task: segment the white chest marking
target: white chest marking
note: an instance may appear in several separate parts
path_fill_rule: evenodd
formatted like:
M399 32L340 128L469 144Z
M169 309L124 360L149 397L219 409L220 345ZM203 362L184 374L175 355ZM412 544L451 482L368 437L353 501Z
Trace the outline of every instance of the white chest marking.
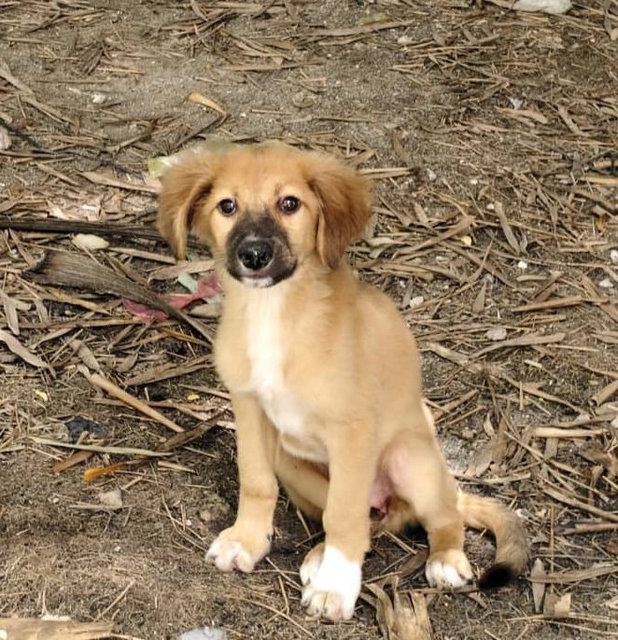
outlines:
M278 430L283 434L287 433L301 440L304 434L305 413L301 404L292 392L285 385L283 368L284 362L283 327L283 313L286 291L285 282L272 288L250 291L247 309L248 331L247 337L250 366L250 376L247 390L257 394L265 412Z

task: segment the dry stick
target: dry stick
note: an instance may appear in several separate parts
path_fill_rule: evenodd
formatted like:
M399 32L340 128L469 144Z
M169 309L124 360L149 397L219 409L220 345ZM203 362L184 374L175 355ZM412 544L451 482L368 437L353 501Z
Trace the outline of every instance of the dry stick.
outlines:
M535 396L548 401L557 403L568 407L577 413L584 413L583 409L559 397L542 391L543 390L537 389L532 383L525 383L514 380L505 374L500 377L522 393L525 393L529 395Z
M613 522L618 522L618 514L608 512L583 502L574 498L571 498L550 487L543 485L541 488L546 494L558 501L568 505L593 514Z
M533 432L534 437L543 438L556 438L560 439L583 438L599 435L607 431L603 429L564 429L548 427L536 427Z
M573 535L589 533L598 533L618 530L618 523L599 523L597 524L575 524L574 527L566 529L559 529L559 534L563 536L568 535Z
M158 457L166 455L167 452L159 452L140 448L108 446L104 445L78 444L73 444L36 436L31 436L31 440L38 444L71 449L102 453L128 455L137 455L147 457Z
M98 614L94 620L94 623L98 621L106 614L117 604L122 600L129 590L135 585L136 581L137 580L133 579L129 583L121 592L112 602L109 606L105 608L102 612Z
M15 219L0 217L0 230L9 229L15 231L26 231L68 234L77 233L92 233L102 235L136 238L155 241L161 241L161 236L155 229L145 225L133 224L135 225L104 222L93 222L69 220L61 220L30 218L26 217ZM194 248L201 247L200 243L189 237L189 245ZM155 209L143 211L142 214L155 213Z
M487 252L482 259L478 257L471 251L457 246L456 243L446 243L445 246L450 250L467 259L495 277L508 287L512 289L518 289L517 285L511 282L495 267L491 264L487 262Z
M603 404L613 396L618 390L618 380L615 380L610 383L604 387L597 393L592 397L592 401L598 406Z
M541 310L559 308L581 304L585 300L580 296L572 296L561 298L552 299L542 302L529 304L513 308L513 312L522 312L537 311Z
M415 245L407 250L409 253L413 253L425 248L440 244L446 240L463 232L469 229L473 222L473 218L469 216L463 216L461 220L446 231L436 237L428 239Z
M615 205L606 199L601 197L597 194L584 189L575 188L571 188L570 191L573 194L584 198L596 203L611 213L618 213L618 205ZM566 190L570 190L565 187L562 187ZM560 189L560 184L556 186Z
M409 20L378 23L353 27L334 29L318 29L311 32L308 37L344 37L377 32L377 31L395 29L418 23L417 19Z
M205 421L197 427L190 430L175 434L159 445L156 449L156 455L164 455L182 446L185 446L200 437L216 425L219 419L227 410L224 409ZM133 469L140 466L149 461L152 457L141 456L129 461L105 466L87 469L84 473L84 481L90 482L102 476L108 475L117 471L122 471L130 467Z
M185 431L184 429L162 414L149 406L140 400L121 389L116 385L99 374L91 374L85 366L79 365L78 370L94 385L105 391L145 415L169 428L177 433L181 433Z
M106 622L82 623L67 621L45 620L22 618L0 618L0 632L4 632L4 637L11 639L30 639L45 638L45 640L95 640L109 638L115 624Z
M60 284L66 286L89 289L94 291L110 293L130 299L165 312L169 316L187 324L212 344L212 338L204 325L194 320L169 304L149 289L123 276L119 275L112 270L99 264L93 260L80 255L55 251L50 251L44 255L43 259L27 272L36 281L43 284Z
M146 184L132 183L114 178L97 172L86 171L81 173L81 175L91 182L95 184L129 190L155 194L159 191L155 187Z
M587 569L566 571L562 573L551 573L540 576L527 578L531 582L550 584L560 584L581 581L615 573L618 572L618 564L611 566L592 567Z
M492 351L503 348L512 347L517 347L548 344L552 343L561 342L565 337L566 333L556 333L558 334L546 335L526 335L516 338L499 342L482 349L474 354L470 357L475 358Z
M288 615L267 604L255 599L250 599L233 595L229 598L266 609L276 615L282 617L311 638L315 637L311 632L301 625Z

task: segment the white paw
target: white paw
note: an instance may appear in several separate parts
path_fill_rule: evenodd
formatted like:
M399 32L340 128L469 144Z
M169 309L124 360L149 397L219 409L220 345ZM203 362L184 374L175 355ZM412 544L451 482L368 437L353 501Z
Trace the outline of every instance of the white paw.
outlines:
M299 572L302 585L306 585L309 583L314 581L323 559L324 551L324 543L320 543L307 554L304 559Z
M450 589L464 586L473 576L471 567L463 551L459 550L451 549L436 554L432 554L427 562L425 570L426 577L430 585L442 589Z
M318 552L310 554L306 559L301 568L301 580L305 586L302 595L302 602L307 608L309 615L328 619L334 621L352 618L356 601L360 592L361 584L361 563L348 561L336 547L326 546L322 555Z
M251 572L255 565L255 561L250 554L239 541L225 539L219 536L211 545L206 554L206 559L213 562L219 570L227 572L237 569L243 572Z

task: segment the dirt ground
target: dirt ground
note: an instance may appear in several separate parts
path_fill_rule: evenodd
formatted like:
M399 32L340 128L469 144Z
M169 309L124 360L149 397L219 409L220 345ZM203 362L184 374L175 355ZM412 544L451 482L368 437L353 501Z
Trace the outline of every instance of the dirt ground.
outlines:
M423 351L426 389L450 463L465 489L499 497L521 513L531 538L534 558L545 570L545 602L536 606L528 576L501 592L437 594L427 587L419 560L426 544L422 534L378 538L367 560L363 577L390 595L394 575L401 595L423 593L436 640L618 637L618 458L618 307L618 3L614 0L578 3L564 16L513 12L478 0L278 0L265 2L74 0L0 0L0 458L0 617L69 616L73 621L113 621L115 638L174 638L182 631L208 625L225 628L230 638L412 638L390 634L376 614L375 592L367 588L352 622L335 626L308 619L299 603L298 564L321 534L280 497L273 551L252 575L221 575L204 562L204 552L218 531L232 522L237 492L233 418L208 354L216 318L204 318L206 337L175 321L143 322L125 310L118 295L37 282L26 270L52 247L88 256L70 241L86 221L112 245L92 255L101 264L161 291L181 292L167 247L151 235L156 201L152 180L144 180L148 160L215 136L240 141L274 139L340 154L376 180L375 221L349 255L361 275L395 297ZM51 467L74 453L57 445L77 441L80 417L98 423L88 443L153 450L173 432L96 386L85 365L188 430L213 416L217 426L164 459L128 467L86 483L83 471L136 458L105 450L57 474ZM466 544L476 568L490 565L492 539L470 530ZM139 224L131 235L113 234L114 227ZM217 305L201 306L201 314L214 315Z

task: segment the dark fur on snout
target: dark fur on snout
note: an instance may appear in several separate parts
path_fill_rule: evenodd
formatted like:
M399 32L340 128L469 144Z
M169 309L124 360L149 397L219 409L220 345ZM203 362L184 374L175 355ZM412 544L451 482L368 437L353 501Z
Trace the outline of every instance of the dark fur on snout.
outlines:
M226 260L226 268L232 277L240 281L248 278L269 280L268 286L271 286L291 276L296 268L297 260L292 251L286 232L267 212L259 217L246 216L237 223L227 239L225 252ZM242 243L249 238L266 241L271 245L273 252L273 259L264 269L250 274L241 264L238 257L238 250Z

